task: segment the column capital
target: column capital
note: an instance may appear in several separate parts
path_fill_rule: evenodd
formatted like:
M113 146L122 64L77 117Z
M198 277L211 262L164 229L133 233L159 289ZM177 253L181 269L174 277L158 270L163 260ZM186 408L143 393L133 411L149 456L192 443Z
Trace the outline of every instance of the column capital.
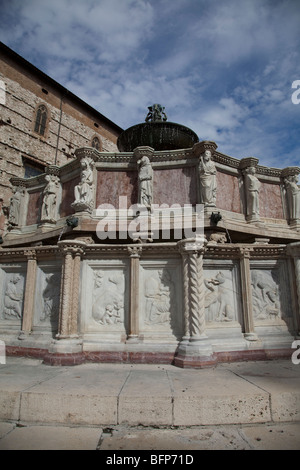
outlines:
M181 254L183 255L185 254L202 253L204 252L207 244L207 240L204 236L202 237L198 237L186 239L183 239L178 242L177 245Z
M141 256L142 252L142 247L137 245L132 245L134 246L128 246L128 251L130 258L139 258Z
M27 258L27 260L36 260L36 250L34 249L26 249L25 251L24 249L24 254Z
M63 254L83 254L85 250L86 245L87 245L84 241L74 240L62 240L64 241L59 241L57 245Z

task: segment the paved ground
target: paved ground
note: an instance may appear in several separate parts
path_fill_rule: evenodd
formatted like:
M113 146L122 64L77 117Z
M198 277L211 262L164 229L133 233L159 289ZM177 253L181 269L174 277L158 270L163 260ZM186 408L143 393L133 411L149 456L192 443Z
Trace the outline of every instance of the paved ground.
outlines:
M87 364L71 367L54 367L43 365L41 361L17 358L7 358L7 363L0 366L0 450L9 449L94 450L111 451L166 450L181 451L227 449L300 449L300 365L294 365L290 360L225 364L203 370L180 369L169 365Z

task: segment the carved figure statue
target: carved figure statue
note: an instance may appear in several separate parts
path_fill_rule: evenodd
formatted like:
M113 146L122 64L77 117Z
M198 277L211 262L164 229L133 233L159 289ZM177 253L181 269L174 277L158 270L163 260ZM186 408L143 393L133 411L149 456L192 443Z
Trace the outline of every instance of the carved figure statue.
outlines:
M152 204L153 194L153 170L149 158L146 156L144 156L137 162L139 171L138 178L138 185L139 183L138 192L138 200L139 204L144 204L149 210Z
M4 317L7 318L11 317L15 317L20 319L22 316L22 307L23 289L21 281L21 276L18 274L13 274L11 278L8 283L5 293L4 304Z
M261 184L258 179L255 175L256 171L254 166L245 169L245 183L246 193L247 209L246 213L248 218L252 218L257 219L259 218L259 192Z
M56 209L57 195L59 187L59 181L57 176L51 175L46 175L45 178L47 182L43 192L43 202L41 216L42 221L50 222L54 223L56 220Z
M165 121L167 120L167 116L164 110L165 110L165 107L164 107L159 104L152 104L154 105L148 107L149 112L148 113L145 120L147 123L148 121L157 122Z
M253 304L253 308L254 318L263 320L268 319L276 319L279 315L280 309L280 305L278 287L276 277L274 280L274 272L273 274L267 271L252 270L251 274L252 294Z
M211 150L206 150L200 158L199 170L200 182L200 193L201 203L207 206L216 206L216 194L217 190L216 175L216 168L214 162L212 161Z
M300 219L300 189L297 183L298 179L298 175L291 175L287 177L286 177L284 181L285 183L287 198L288 205L289 217L291 220Z
M13 195L10 200L9 217L8 221L10 225L14 226L18 226L20 223L20 212L21 200L24 194L24 189L21 187L17 186L13 188Z
M229 299L228 293L228 289L224 288L225 278L222 272L218 272L216 276L210 279L205 279L204 283L208 290L205 295L205 307L208 309L207 314L207 321L232 321L234 316L232 306L232 299Z
M81 161L81 179L80 183L76 186L74 190L75 200L72 204L75 210L91 210L93 206L93 174L94 162L91 158L85 157Z

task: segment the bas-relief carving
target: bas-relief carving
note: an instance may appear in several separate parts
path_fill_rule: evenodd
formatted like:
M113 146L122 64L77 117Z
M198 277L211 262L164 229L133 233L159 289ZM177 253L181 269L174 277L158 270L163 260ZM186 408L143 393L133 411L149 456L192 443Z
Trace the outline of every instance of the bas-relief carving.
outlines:
M232 279L220 271L209 271L210 276L208 278L208 274L206 270L205 274L204 283L206 288L205 297L205 306L206 322L233 322L237 317L235 310L236 303L234 300L234 295Z
M274 270L265 270L253 269L251 272L252 296L253 308L253 315L256 320L276 320L281 317L281 310L279 293L280 289L278 276L280 274Z
M174 265L172 267L166 266L152 266L147 265L142 267L140 305L141 327L148 331L162 331L170 332L175 335L181 333L182 326L180 316L181 312L180 303L180 278L178 272L178 266Z
M60 294L61 274L60 267L56 266L39 266L37 271L35 304L34 305L35 310L33 326L43 330L50 330L53 332L57 332L58 326L59 312Z
M293 313L292 302L291 285L289 279L289 272L286 261L282 260L272 264L253 263L251 270L252 298L253 308L253 316L255 321L264 321L281 324L284 322L289 328L293 328Z
M9 320L18 321L22 318L23 310L24 286L25 280L25 276L23 273L13 272L4 272L4 282L1 283L4 287L3 294L1 318L4 320Z
M111 269L103 268L101 269L95 269L93 273L93 280L94 284L92 302L92 317L94 321L103 327L111 326L119 328L124 326L125 316L125 277L123 272L118 269Z
M146 307L145 324L149 325L158 324L170 323L171 307L171 299L174 295L174 284L171 279L171 274L168 269L164 268L154 273L149 273L144 282L144 291L146 299Z

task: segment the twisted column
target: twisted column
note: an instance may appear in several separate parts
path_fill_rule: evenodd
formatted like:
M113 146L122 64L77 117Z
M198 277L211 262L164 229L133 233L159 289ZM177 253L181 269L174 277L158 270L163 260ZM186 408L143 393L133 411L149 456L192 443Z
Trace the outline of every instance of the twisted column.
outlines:
M205 248L206 241L204 238L198 239L194 239L182 240L179 244L179 249L181 253L183 262L183 285L184 307L184 339L189 338L190 341L196 341L202 338L205 332L205 311L204 296L203 259L203 255Z

